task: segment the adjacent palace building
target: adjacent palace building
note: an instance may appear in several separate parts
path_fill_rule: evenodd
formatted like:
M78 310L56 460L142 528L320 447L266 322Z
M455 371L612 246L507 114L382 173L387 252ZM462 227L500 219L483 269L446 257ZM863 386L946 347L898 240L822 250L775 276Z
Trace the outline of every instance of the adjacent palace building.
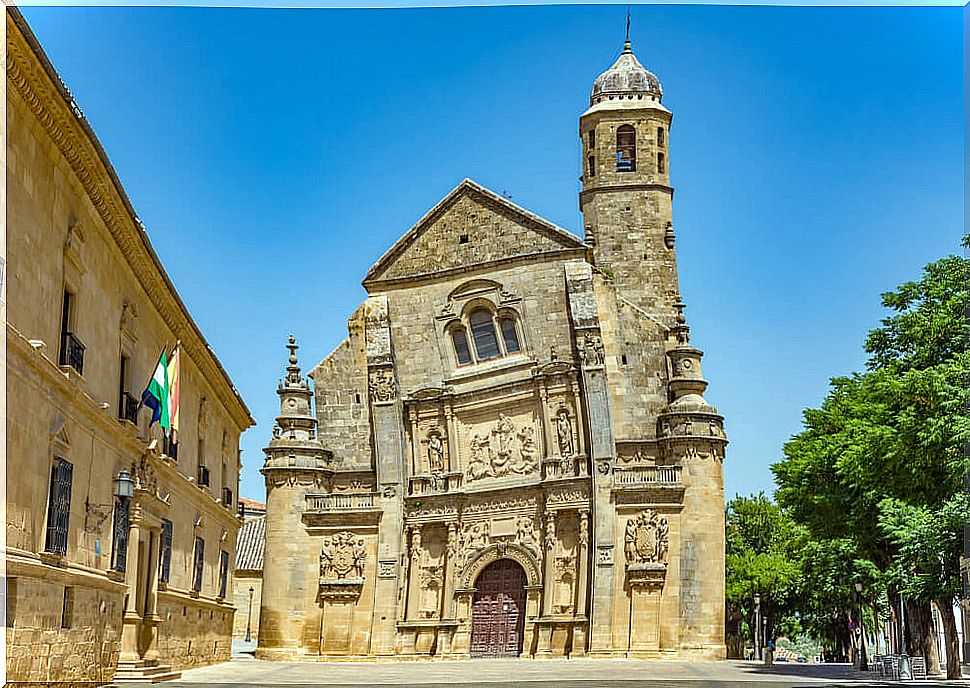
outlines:
M253 419L167 277L98 140L18 11L6 8L7 119L7 219L6 420L6 650L7 686L34 683L85 685L176 676L179 669L229 659L233 617L231 569L240 522L234 506L240 466L237 440ZM180 435L173 445L138 403L163 348L171 349L180 340Z
M262 470L268 492L257 658L561 656L724 658L723 418L705 401L700 350L691 345L678 286L670 177L670 111L662 105L659 80L638 62L628 42L617 62L594 83L589 109L581 116L583 240L466 179L414 226L370 269L363 282L369 297L349 320L349 337L304 378L291 338L289 362L278 389L281 408Z

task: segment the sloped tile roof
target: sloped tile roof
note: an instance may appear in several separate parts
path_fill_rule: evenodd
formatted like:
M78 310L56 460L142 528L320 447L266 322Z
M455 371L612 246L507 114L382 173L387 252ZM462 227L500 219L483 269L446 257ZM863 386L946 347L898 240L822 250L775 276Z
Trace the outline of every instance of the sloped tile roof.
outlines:
M238 531L235 570L246 571L263 571L265 529L265 515L251 520L243 524Z

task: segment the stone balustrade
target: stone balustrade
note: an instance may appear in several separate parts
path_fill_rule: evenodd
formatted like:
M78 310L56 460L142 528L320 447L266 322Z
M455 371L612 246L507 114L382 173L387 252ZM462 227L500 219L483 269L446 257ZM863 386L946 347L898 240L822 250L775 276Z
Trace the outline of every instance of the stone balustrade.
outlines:
M613 474L613 482L615 486L639 486L645 484L677 484L681 483L682 466L676 465L669 466L641 466L615 467Z
M372 493L358 493L354 494L306 494L306 512L321 512L345 510L373 509L377 507L377 495Z
M412 476L409 481L409 495L415 496L458 491L462 485L462 472L450 472L448 473L420 474Z

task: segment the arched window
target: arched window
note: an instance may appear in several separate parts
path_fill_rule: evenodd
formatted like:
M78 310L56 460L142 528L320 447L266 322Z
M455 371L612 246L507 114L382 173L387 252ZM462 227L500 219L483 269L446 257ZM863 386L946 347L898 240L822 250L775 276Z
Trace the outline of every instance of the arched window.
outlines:
M622 125L617 129L616 140L616 172L631 172L636 170L636 129L631 125Z
M520 351L520 347L515 322L511 317L502 317L499 322L505 348L506 354L516 353Z
M465 365L472 362L471 353L469 347L465 329L459 326L452 330L451 335L457 361L459 365Z
M501 355L496 335L494 323L491 313L481 307L470 314L469 319L477 360L482 361L491 359Z

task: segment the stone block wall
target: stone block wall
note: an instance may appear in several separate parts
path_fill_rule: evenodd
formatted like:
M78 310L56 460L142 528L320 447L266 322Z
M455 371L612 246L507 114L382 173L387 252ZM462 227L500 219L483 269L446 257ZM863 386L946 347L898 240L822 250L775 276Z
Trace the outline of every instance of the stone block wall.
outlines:
M84 585L83 578L65 576L63 582L18 575L7 580L7 617L6 640L8 686L44 682L84 683L97 685L111 683L119 654L123 603L123 592ZM70 590L65 610L65 586Z

